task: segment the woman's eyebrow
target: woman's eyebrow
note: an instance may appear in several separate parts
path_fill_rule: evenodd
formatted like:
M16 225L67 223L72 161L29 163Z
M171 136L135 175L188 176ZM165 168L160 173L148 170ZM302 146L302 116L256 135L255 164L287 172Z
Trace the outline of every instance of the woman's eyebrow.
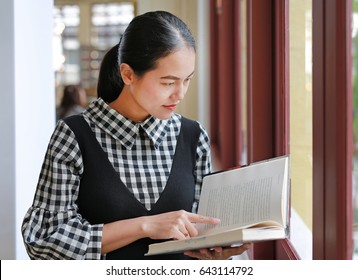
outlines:
M165 79L176 80L180 80L180 78L172 75L170 75L166 76L160 77L160 79ZM191 77L192 75L193 77L194 72L195 71L193 71L187 78Z
M167 79L173 80L177 80L181 79L175 76L170 75L166 76L160 77L160 79Z

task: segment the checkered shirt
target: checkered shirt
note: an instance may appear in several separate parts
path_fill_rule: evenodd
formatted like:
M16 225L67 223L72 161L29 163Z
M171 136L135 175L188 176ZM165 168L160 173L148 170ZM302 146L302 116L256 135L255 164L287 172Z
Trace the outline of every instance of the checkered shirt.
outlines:
M57 124L54 132L50 140L41 171L32 207L28 211L25 216L22 227L24 242L30 258L37 259L101 259L101 244L103 224L92 225L80 216L76 202L78 195L81 175L84 169L81 152L74 134L64 121L60 120ZM152 117L140 123L136 123L120 115L100 98L91 103L83 115L114 168L119 174L122 181L138 200L149 210L155 204L163 190L169 177L181 124L181 115L175 114L168 120L162 120ZM192 212L196 211L201 189L202 177L211 171L210 143L206 132L200 124L201 132L197 149L197 159L194 172L196 176L195 199Z

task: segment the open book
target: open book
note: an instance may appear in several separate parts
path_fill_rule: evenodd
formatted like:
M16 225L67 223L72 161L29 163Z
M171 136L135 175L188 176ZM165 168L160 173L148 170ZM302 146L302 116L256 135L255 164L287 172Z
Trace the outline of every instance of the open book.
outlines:
M248 242L282 239L286 238L288 234L288 215L289 177L289 156L283 156L251 164L247 166L213 173L204 177L202 185L202 191L199 203L198 214L219 218L222 221L218 225L196 224L199 233L198 236L182 240L172 240L150 245L147 255L152 255L179 252L204 248L235 246Z

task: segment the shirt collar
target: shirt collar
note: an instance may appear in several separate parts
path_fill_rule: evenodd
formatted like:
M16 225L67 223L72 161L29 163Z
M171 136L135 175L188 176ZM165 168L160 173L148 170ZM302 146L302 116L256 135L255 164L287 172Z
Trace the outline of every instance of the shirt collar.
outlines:
M120 114L112 108L102 99L99 98L92 102L84 113L94 124L113 137L118 140L129 150L133 147L140 127L141 127L156 149L160 146L168 131L172 122L172 119L166 120L161 120L152 116L146 119L145 121L137 123L127 118Z

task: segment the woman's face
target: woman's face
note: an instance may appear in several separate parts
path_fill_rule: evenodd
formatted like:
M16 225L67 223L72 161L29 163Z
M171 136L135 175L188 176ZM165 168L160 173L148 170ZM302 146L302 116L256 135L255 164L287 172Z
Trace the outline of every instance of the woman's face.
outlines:
M158 59L156 68L146 73L141 77L136 76L129 87L132 98L133 104L131 112L136 115L136 119L144 120L150 115L154 116L160 119L169 119L175 110L177 106L184 97L187 91L191 78L193 77L195 65L195 50L185 47L159 60Z

